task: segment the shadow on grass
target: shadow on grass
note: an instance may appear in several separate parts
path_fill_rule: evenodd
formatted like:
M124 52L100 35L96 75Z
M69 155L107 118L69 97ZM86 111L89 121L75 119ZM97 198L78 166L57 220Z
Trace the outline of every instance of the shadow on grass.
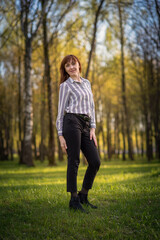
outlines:
M0 239L20 239L70 239L130 239L158 239L159 233L159 220L160 208L159 199L149 194L145 196L139 193L133 198L133 194L121 194L116 200L117 193L110 193L109 197L96 194L97 203L99 207L97 210L89 210L90 213L86 215L82 213L75 213L69 210L68 205L69 199L67 195L63 195L56 189L55 193L50 187L50 195L44 195L46 196L39 195L36 200L36 192L33 200L31 196L27 199L20 198L16 198L12 201L2 201L1 206L0 217L1 221L0 230ZM38 186L39 194L43 191L43 187ZM21 188L21 190L25 190L27 188Z

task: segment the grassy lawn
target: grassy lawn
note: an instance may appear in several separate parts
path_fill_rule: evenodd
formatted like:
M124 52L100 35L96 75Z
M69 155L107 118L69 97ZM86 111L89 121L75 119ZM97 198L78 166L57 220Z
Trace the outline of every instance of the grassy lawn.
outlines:
M97 205L99 209L89 209L89 214L70 211L68 207L70 196L66 191L66 163L51 168L47 166L47 162L42 164L38 162L34 168L28 168L24 166L19 166L16 161L12 162L0 162L0 239L5 240L19 240L23 239L32 240L59 240L68 240L72 239L83 240L96 240L105 239L114 240L118 239L123 240L125 239L142 240L160 239L160 163L156 162L149 163L140 161L130 162L125 162L113 160L110 162L103 162L94 183L93 189L90 192L89 199L92 203ZM80 190L83 177L86 167L81 165L79 169L78 180L78 187Z

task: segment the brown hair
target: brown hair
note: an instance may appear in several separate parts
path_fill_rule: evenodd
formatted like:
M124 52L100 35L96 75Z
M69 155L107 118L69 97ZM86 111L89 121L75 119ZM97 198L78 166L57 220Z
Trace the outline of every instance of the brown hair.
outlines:
M61 63L60 70L61 77L60 80L60 84L67 80L69 78L69 74L65 71L65 65L66 63L71 61L76 62L76 60L79 64L79 70L81 73L81 64L79 60L76 56L72 55L68 55L66 56L65 56Z

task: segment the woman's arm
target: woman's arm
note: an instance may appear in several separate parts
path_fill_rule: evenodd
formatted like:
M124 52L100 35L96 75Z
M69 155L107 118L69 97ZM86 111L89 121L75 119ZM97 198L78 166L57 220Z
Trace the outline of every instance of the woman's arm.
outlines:
M88 81L91 93L91 97L92 95L91 100L91 104L90 102L91 106L91 117L90 124L91 128L95 128L96 130L96 126L95 113L95 106L93 96L91 85L92 84Z
M97 148L97 142L95 132L96 127L95 112L95 106L93 96L93 92L92 94L92 98L91 102L92 100L91 105L91 119L90 126L91 124L90 135L90 140L92 140L92 137ZM90 88L92 93L91 85L90 83Z
M59 139L61 147L63 152L66 153L67 145L65 140L63 136L59 136Z
M90 131L90 140L92 140L92 137L97 148L97 142L95 132L95 128L91 128Z
M62 136L63 121L65 109L68 103L69 97L69 89L67 85L67 82L66 84L65 82L60 85L59 96L58 110L58 114L56 122L56 125L59 137L60 136Z

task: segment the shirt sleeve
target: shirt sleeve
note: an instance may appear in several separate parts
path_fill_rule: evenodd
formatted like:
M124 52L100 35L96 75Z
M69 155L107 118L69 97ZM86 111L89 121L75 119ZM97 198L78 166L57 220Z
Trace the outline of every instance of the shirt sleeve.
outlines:
M69 98L69 89L66 83L65 82L60 85L59 96L58 110L58 114L56 122L56 126L58 133L59 136L62 136L63 135L62 131L63 133L63 119L66 107L67 107Z
M92 88L91 91L92 95L91 104L91 121L90 122L91 128L96 128L95 112L95 106L93 97ZM91 89L91 85L90 83L90 87Z

